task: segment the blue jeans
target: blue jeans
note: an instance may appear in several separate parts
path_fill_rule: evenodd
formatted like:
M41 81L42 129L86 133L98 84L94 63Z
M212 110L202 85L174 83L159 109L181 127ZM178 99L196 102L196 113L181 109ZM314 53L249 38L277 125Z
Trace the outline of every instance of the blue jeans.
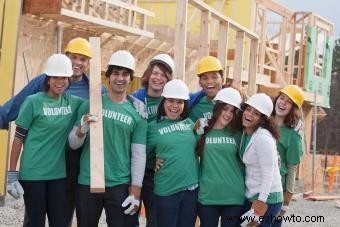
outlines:
M145 207L146 217L146 227L157 227L157 215L156 210L157 212L155 201L155 195L153 191L154 185L154 177L152 176L144 176L141 198L143 201Z
M224 227L231 227L235 226L236 227L240 225L239 219L243 213L243 205L204 205L200 203L198 203L198 215L200 219L201 225L199 226L204 227L217 227L218 225L219 218L221 217L221 226Z
M179 192L169 196L160 196L156 195L156 199L157 219L158 226L165 227L191 227L195 226L195 224L197 213L197 202L198 190L197 188L191 191L187 190Z
M271 227L275 219L276 218L273 218L278 216L282 206L282 202L278 203L272 204L266 204L268 205L268 209L264 215L264 219L259 226L262 227ZM245 202L245 207L244 212L247 212L251 207L251 203L247 200Z
M24 190L25 216L23 227L45 227L46 213L48 218L49 226L56 227L67 226L66 211L66 178L51 180L19 180Z

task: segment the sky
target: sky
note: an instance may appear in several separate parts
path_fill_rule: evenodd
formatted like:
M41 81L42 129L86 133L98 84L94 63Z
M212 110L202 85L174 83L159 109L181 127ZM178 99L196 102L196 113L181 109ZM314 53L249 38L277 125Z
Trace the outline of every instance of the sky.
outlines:
M334 39L340 38L340 1L338 0L273 0L276 2L285 6L290 9L294 11L310 11L315 13L333 23L334 23L335 28L334 35Z

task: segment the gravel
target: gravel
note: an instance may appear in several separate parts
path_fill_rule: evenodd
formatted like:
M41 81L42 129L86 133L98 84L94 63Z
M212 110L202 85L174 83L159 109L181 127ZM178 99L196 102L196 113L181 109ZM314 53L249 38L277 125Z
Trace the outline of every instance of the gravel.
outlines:
M339 226L340 220L340 209L335 207L336 201L310 201L303 199L299 199L291 203L290 208L286 216L291 218L291 222L285 222L282 226L311 226L315 227L320 226L326 226L333 227ZM24 211L24 207L23 200L15 200L9 196L5 196L5 206L0 208L0 227L17 227L22 226L23 220ZM104 211L100 221L99 226L106 226L105 217ZM302 222L306 220L310 220L312 219L317 222ZM321 216L318 222L316 216ZM144 218L140 222L145 223ZM144 224L141 226L145 226Z

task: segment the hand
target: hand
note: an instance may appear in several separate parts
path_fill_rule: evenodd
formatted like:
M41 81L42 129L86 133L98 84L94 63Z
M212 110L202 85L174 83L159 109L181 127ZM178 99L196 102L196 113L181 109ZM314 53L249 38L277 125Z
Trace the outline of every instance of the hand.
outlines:
M18 199L22 197L24 193L24 191L21 185L18 180L18 171L8 171L7 176L7 191L10 195L16 199Z
M288 206L291 200L292 200L293 195L294 194L287 191L285 191L283 197L284 195L284 205Z
M163 165L164 164L164 160L159 158L159 157L156 156L156 162L154 171L157 172L159 169L160 171L160 169Z
M298 122L295 126L294 131L295 131L299 134L298 135L302 137L304 132L304 124L302 120L300 118Z
M141 188L136 186L131 186L129 189L129 196L126 198L122 204L122 207L128 207L124 212L124 214L128 214L133 215L138 211L140 204L140 199L139 201L141 190Z
M255 214L259 216L264 216L264 215L268 209L268 205L264 202L259 200L254 200L251 207L254 211Z
M204 128L208 126L208 119L206 118L201 118L196 121L194 129L198 135L202 135L204 132Z
M88 132L90 125L89 127L89 122L94 122L98 121L98 117L96 115L86 114L87 115L83 115L81 119L80 126L80 131L82 134L86 134Z
M243 220L243 222L241 224L242 227L247 226L258 226L260 223L259 218L260 218L259 216L255 214L253 209L251 209L249 210L241 216L241 220Z

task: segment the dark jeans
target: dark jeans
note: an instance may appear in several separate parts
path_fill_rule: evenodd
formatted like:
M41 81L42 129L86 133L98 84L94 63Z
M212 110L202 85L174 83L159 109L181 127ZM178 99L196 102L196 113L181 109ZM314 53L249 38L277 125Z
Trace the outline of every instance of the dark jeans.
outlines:
M198 215L200 219L201 227L217 227L218 225L219 219L221 216L221 226L224 227L231 227L235 226L236 227L240 225L240 223L239 218L242 216L243 212L243 205L204 205L200 203L198 203Z
M24 227L45 227L46 215L47 214L49 225L51 227L67 227L66 212L66 180L64 177L63 179L49 180L37 180L33 181L27 180L19 180L24 190L25 216Z
M66 150L65 156L66 160L67 183L67 200L66 215L68 226L71 227L72 225L73 217L76 206L76 194L78 178L79 173L80 159L82 148L75 150Z
M82 185L78 184L77 191L77 206L76 208L78 224L79 227L97 227L103 208L105 209L107 226L112 227L134 227L138 218L138 214L130 215L124 214L124 210L128 208L122 206L123 201L127 198L128 194L128 189L129 185L125 184L112 187L106 187L104 193L90 193L90 186Z
M266 204L268 205L268 209L266 213L264 215L264 219L259 226L262 227L271 227L275 219L273 218L278 216L282 206L282 202L280 203L270 204ZM245 202L245 206L244 213L251 209L251 203L247 200Z
M157 227L157 216L156 212L155 195L153 191L154 185L154 177L151 175L145 175L144 177L142 190L141 197L145 207L146 217L146 227Z
M191 227L195 226L195 224L197 213L197 202L198 190L197 188L191 191L187 190L179 192L175 194L168 196L161 196L155 195L156 199L157 219L158 226L163 227Z

